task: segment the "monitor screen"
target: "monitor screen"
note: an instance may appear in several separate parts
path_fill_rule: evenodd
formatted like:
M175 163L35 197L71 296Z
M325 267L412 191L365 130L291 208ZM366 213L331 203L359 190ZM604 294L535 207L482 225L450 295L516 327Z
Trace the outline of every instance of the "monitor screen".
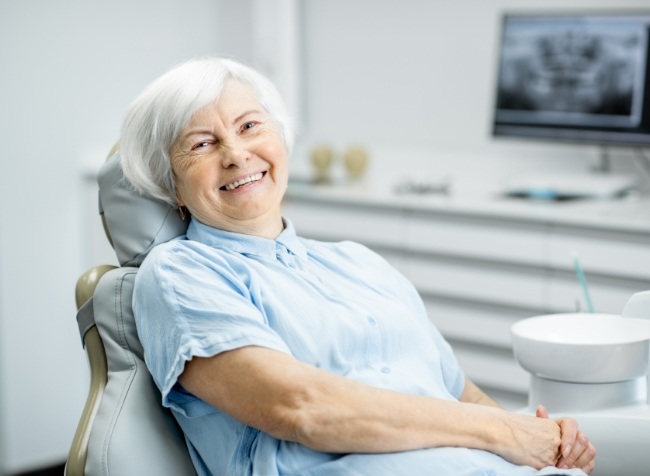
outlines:
M507 14L503 16L493 131L494 135L604 144L637 145L650 145L650 12L640 14L590 13L574 14Z

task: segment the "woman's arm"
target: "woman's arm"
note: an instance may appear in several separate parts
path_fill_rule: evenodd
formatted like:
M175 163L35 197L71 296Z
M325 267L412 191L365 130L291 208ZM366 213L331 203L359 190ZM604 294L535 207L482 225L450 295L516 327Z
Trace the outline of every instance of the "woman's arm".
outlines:
M259 347L245 347L208 358L195 358L187 363L179 381L185 389L244 423L284 440L295 441L318 451L368 453L401 451L442 446L463 447L482 449L498 454L514 463L539 468L555 464L558 459L561 434L560 425L552 420L510 413L492 405L473 403L478 388L472 384L463 393L464 401L458 402L400 393L362 384L307 365L283 353Z
M498 408L503 408L499 404L482 391L479 387L474 384L470 379L466 378L464 390L459 400L462 402L472 403L495 407Z

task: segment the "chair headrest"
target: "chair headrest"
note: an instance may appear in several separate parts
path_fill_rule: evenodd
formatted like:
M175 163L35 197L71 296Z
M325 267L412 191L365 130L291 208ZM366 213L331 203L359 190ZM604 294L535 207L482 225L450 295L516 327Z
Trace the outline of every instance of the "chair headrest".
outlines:
M103 165L98 174L100 213L103 217L106 230L121 266L139 266L152 248L186 233L189 219L182 220L177 210L165 202L138 194L130 185L123 176L119 153L109 158Z

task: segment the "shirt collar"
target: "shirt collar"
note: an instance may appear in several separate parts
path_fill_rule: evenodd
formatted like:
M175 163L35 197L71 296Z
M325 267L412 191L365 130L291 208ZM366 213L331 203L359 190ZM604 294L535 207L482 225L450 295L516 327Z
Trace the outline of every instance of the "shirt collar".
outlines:
M226 231L206 225L192 217L186 235L188 239L200 242L212 247L229 250L243 254L250 254L275 259L276 255L276 249L279 244L285 247L293 254L305 260L307 256L306 248L298 237L291 221L283 217L284 231L274 240L253 235L249 235Z

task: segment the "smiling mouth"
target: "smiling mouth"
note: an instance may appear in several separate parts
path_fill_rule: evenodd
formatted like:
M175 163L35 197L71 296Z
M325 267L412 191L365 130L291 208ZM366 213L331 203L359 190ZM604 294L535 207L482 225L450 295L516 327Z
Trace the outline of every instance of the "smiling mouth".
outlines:
M259 173L253 174L242 179L231 183L221 187L220 190L230 191L249 184L258 181L262 179L265 173L264 171Z

